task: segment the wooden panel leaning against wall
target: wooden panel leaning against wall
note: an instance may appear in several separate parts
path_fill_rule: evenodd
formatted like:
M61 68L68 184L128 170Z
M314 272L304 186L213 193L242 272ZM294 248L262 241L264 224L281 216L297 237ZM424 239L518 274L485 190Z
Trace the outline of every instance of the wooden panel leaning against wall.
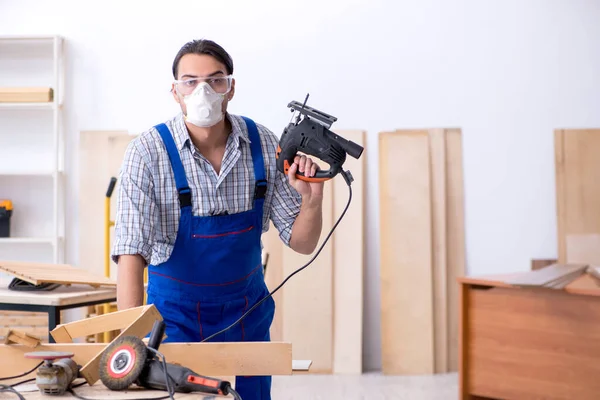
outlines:
M458 371L459 294L457 278L465 273L465 260L462 149L462 137L460 129L424 129L383 132L379 135L380 216L382 369L385 374L427 374Z
M350 170L355 180L352 184L353 194L352 202L345 216L315 262L292 278L273 296L276 303L276 313L271 329L271 341L291 341L295 359L312 359L311 373L339 373L362 374L363 273L364 259L364 220L365 154L358 160L349 157L344 167ZM80 264L103 274L104 256L104 198L110 177L117 177L126 147L134 137L122 131L101 132L82 132L81 137L79 216L80 242L79 246ZM271 291L279 285L287 275L304 264L312 257L293 254L281 241L272 223L269 230L263 237L263 247L268 256L266 283ZM342 176L338 175L326 185L324 208L324 224L320 245L332 226L338 219L348 200L348 188ZM367 133L359 130L341 130L335 132L364 147ZM114 218L116 196L113 196L111 211ZM116 277L113 264L111 274Z
M600 166L600 129L558 129L554 131L555 147L555 158L556 178L558 259L558 263L566 263L569 257L567 250L567 239L569 235L580 235L600 233L600 188L597 177Z

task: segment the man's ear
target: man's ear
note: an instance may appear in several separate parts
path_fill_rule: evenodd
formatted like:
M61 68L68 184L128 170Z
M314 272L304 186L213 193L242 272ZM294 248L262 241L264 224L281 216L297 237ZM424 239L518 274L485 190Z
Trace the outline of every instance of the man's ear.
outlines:
M175 84L172 84L171 91L172 94L174 98L177 103L180 103L180 101L179 97L175 88Z
M229 100L230 100L234 97L235 91L235 79L232 79L231 88L229 94Z

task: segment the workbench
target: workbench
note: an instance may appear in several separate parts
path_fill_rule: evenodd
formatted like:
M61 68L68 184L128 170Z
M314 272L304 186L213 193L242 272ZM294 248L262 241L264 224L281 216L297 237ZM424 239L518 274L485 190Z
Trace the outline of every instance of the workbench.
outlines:
M10 290L5 286L0 287L0 310L34 312L43 312L48 314L48 331L53 330L57 325L61 323L61 310L71 309L107 303L116 302L116 288L106 287L96 289L88 285L71 285L69 286L61 286L51 291L16 291ZM49 334L49 343L55 343L54 339Z
M506 280L519 274L482 277L466 277L457 279L460 286L459 364L459 381L460 399L492 399L515 400L525 399L568 400L598 399L600 395L600 281L586 273L561 289L554 289L538 287L518 287L506 284Z
M98 382L91 386L87 384L72 389L76 395L95 400L102 399L110 400L145 399L161 398L168 395L167 391L150 390L132 386L128 391L112 391L105 387L101 382ZM28 382L15 387L26 400L45 400L54 399L58 400L67 399L72 400L76 398L71 393L67 392L61 396L50 396L40 393L34 382ZM209 400L234 399L231 395L225 396L221 396L193 393L177 393L173 395L175 399L188 399ZM0 394L0 400L18 400L17 394L9 391L2 391ZM78 378L73 384L78 384L84 380Z

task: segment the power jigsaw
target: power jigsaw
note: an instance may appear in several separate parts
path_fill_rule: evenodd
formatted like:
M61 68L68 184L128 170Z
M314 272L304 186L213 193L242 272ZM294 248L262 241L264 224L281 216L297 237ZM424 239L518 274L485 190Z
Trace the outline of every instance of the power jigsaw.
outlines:
M292 112L298 112L297 117L290 122L283 132L276 151L276 167L281 172L287 174L296 156L300 152L317 158L321 161L328 164L329 168L324 170L320 169L316 172L315 176L309 177L298 171L296 175L298 179L309 182L321 182L331 179L341 172L347 155L357 159L361 156L364 148L357 144L340 136L329 129L338 118L306 105L308 94L303 104L293 100L288 105Z

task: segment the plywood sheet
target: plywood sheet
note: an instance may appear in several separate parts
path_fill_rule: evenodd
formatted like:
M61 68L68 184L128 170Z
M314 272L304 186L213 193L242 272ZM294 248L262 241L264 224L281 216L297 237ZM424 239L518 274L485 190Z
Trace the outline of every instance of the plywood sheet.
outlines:
M457 280L466 274L465 218L464 203L464 176L462 142L462 131L458 128L445 129L445 166L446 180L445 184L446 194L445 204L446 212L446 249L447 275L446 279L447 289L447 304L448 372L457 372L459 360L459 321L460 299L460 285Z
M380 169L380 246L382 361L383 374L426 374L434 372L434 342L432 276L432 217L428 131L407 131L400 133L383 132L379 135Z
M77 219L78 223L78 264L90 271L103 275L106 255L105 246L105 199L111 176L118 178L126 148L135 137L124 131L83 131L80 136L79 153L79 182ZM119 183L118 180L111 201L111 219L114 220L116 208L116 200ZM114 271L114 264L111 260L111 277L116 277ZM111 228L110 243L112 243L113 237Z
M94 286L116 286L116 281L88 271L81 268L77 268L70 265L64 264L34 263L15 261L0 261L0 271L4 272L36 285L43 283L78 284L86 284Z
M566 263L568 258L567 249L567 235L578 234L600 234L600 184L598 184L598 171L600 171L600 129L560 129L555 131L555 150L558 244L558 263Z
M262 235L263 251L268 257L266 261L265 281L269 291L272 291L281 284L284 278L283 273L283 249L284 245L279 236L279 233L271 221L270 226L268 231ZM273 294L273 299L275 302L275 313L270 332L272 341L281 341L283 337L283 322L282 318L283 304L283 287Z
M366 177L365 168L366 162L365 151L358 160L348 156L343 168L350 171L354 179L352 186L352 201L345 215L332 236L333 244L333 303L334 307L333 334L333 373L338 374L362 374L363 308L363 289L365 226L364 216ZM349 192L347 184L342 176L336 176L333 181L333 215L334 223L339 218L347 204ZM358 130L336 131L343 137L365 147L366 132Z
M590 264L600 266L600 234L566 234L566 251L567 263L575 263Z
M446 222L447 218L446 207L446 154L445 133L443 129L432 129L429 134L431 177L431 193L432 231L432 258L433 296L435 373L447 372L448 366L448 296L447 257L447 233Z
M313 361L311 368L312 373L331 373L333 367L332 363L333 341L333 302L332 298L333 284L333 247L330 239L326 244L313 263L292 277L283 287L283 340L292 343L293 359L309 359ZM286 246L283 250L283 275L286 277L305 264L312 258L331 229L333 222L332 214L333 206L332 183L328 182L324 187L322 235L316 250L312 255L306 255L298 254Z

